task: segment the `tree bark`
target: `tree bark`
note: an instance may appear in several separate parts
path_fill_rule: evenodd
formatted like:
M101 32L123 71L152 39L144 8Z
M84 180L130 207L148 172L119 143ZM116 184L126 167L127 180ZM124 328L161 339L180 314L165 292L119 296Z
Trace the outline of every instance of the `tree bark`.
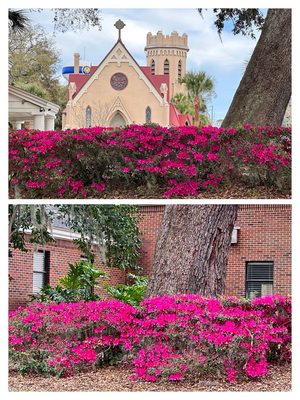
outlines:
M287 106L291 96L291 9L269 9L262 31L260 38L254 50L243 77L235 94L229 109L223 122L221 127L235 127L239 125L248 123L256 126L263 125L281 125L284 117Z
M148 285L146 296L149 297L165 295L172 295L178 293L195 293L207 296L216 296L224 293L228 255L231 242L231 235L237 215L238 205L167 205L165 211L156 247L153 266Z
M194 101L194 125L198 127L199 126L200 112L200 100L199 96L195 96Z

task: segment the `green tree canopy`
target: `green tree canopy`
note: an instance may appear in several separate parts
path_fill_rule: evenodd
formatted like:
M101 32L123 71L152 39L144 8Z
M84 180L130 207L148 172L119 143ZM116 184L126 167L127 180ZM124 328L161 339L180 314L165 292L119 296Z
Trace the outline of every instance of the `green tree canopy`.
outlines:
M54 32L65 32L69 30L78 31L85 29L87 30L91 27L97 27L101 31L101 13L100 9L96 8L52 8L50 9L53 13L53 18ZM22 32L26 28L30 26L30 19L28 16L28 12L40 12L44 9L38 8L34 9L18 9L20 10L9 9L8 17L9 19L9 27L11 31L18 32Z
M53 40L45 32L41 26L32 26L28 25L21 32L12 30L9 36L9 83L27 91L42 98L53 102L61 106L61 110L57 117L56 124L59 128L61 124L61 114L62 110L65 106L67 99L66 91L67 87L61 84L57 72L57 67L60 60L60 55L56 48Z
M182 93L178 93L171 99L171 103L174 104L181 114L189 114L193 116L194 118L195 112L194 107L193 100L190 96ZM201 114L199 116L199 126L203 126L211 124L211 122L207 112L207 106L204 98L201 98L200 106L200 110Z
M85 253L89 261L94 262L94 256L93 248L96 246L101 254L103 260L106 265L111 267L115 267L125 271L132 270L138 270L138 262L140 242L138 224L138 211L136 207L127 205L57 205L53 206L39 205L9 205L9 242L10 248L19 249L23 251L27 251L25 237L26 233L31 232L29 242L42 245L54 240L51 229L54 220L62 220L65 225L73 232L80 234L80 238L75 240L75 244Z
M47 99L55 102L59 102L59 80L56 72L60 57L59 53L56 49L53 41L44 31L40 26L29 27L23 30L22 34L11 32L9 36L9 82L21 88L31 87L30 91L38 93L40 91Z
M265 19L260 9L256 8L213 8L213 11L216 17L214 23L220 36L225 26L226 22L230 21L233 24L232 31L234 35L239 34L248 35L252 38L255 38L255 30L261 30L263 26ZM198 11L202 17L203 12L203 8L198 8Z
M171 103L175 105L175 106L181 114L189 114L194 115L194 111L193 102L191 98L187 95L182 93L178 93L171 99Z

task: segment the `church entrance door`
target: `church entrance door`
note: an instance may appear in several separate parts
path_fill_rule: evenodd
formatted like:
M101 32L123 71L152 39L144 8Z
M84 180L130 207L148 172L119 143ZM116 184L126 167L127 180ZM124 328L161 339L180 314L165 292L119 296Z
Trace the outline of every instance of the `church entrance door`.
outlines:
M113 117L111 120L110 125L110 126L114 127L125 126L126 124L126 122L122 114L118 111Z

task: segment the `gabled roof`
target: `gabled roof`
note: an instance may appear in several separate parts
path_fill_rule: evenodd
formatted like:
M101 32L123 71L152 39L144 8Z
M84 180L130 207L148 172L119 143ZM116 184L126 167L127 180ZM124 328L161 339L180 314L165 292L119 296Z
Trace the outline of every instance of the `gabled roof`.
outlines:
M59 112L60 106L54 103L44 99L31 93L12 85L9 85L9 93L18 97L19 97L24 100L39 107L44 107L42 108L50 109L55 113Z
M170 103L170 126L184 126L187 120L191 126L193 122L192 120L192 116L189 114L181 114L177 109L174 104Z
M76 103L76 98L91 84L98 76L101 71L112 56L114 51L118 46L123 49L126 54L123 55L129 58L133 67L140 76L144 81L156 98L162 103L163 101L160 91L158 87L158 81L155 81L155 85L149 78L146 74L141 68L133 57L127 49L121 40L118 40L109 52L103 59L97 67L92 67L91 72L93 68L93 72L89 75L87 79L81 78L77 79L77 77L72 77L76 74L70 74L69 79L74 79L77 86L76 79L80 87L79 91L76 87L76 92L73 98ZM120 58L117 62L123 62Z
M179 113L177 109L174 104L171 103L170 106L170 125L173 126L178 126L179 124Z
M160 87L162 83L166 83L168 87L167 100L169 101L170 86L169 85L169 75L165 74L166 75L152 75L151 72L151 67L145 66L141 66L140 68L160 93Z
M193 121L192 116L191 114L179 114L180 127L181 126L185 125L185 124L188 119L189 125L193 125Z
M69 74L69 83L73 81L76 85L76 91L73 96L73 99L75 96L90 77L96 70L97 68L97 66L91 66L90 74L86 75L87 74Z

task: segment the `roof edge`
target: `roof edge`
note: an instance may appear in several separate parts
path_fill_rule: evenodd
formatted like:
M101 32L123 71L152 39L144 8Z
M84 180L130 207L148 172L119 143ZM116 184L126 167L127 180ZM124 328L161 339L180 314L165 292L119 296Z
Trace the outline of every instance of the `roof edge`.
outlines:
M53 108L57 108L57 112L59 111L60 107L60 106L48 100L46 100L25 90L13 85L9 85L9 93L22 96L26 98L30 101L40 106L52 106Z

